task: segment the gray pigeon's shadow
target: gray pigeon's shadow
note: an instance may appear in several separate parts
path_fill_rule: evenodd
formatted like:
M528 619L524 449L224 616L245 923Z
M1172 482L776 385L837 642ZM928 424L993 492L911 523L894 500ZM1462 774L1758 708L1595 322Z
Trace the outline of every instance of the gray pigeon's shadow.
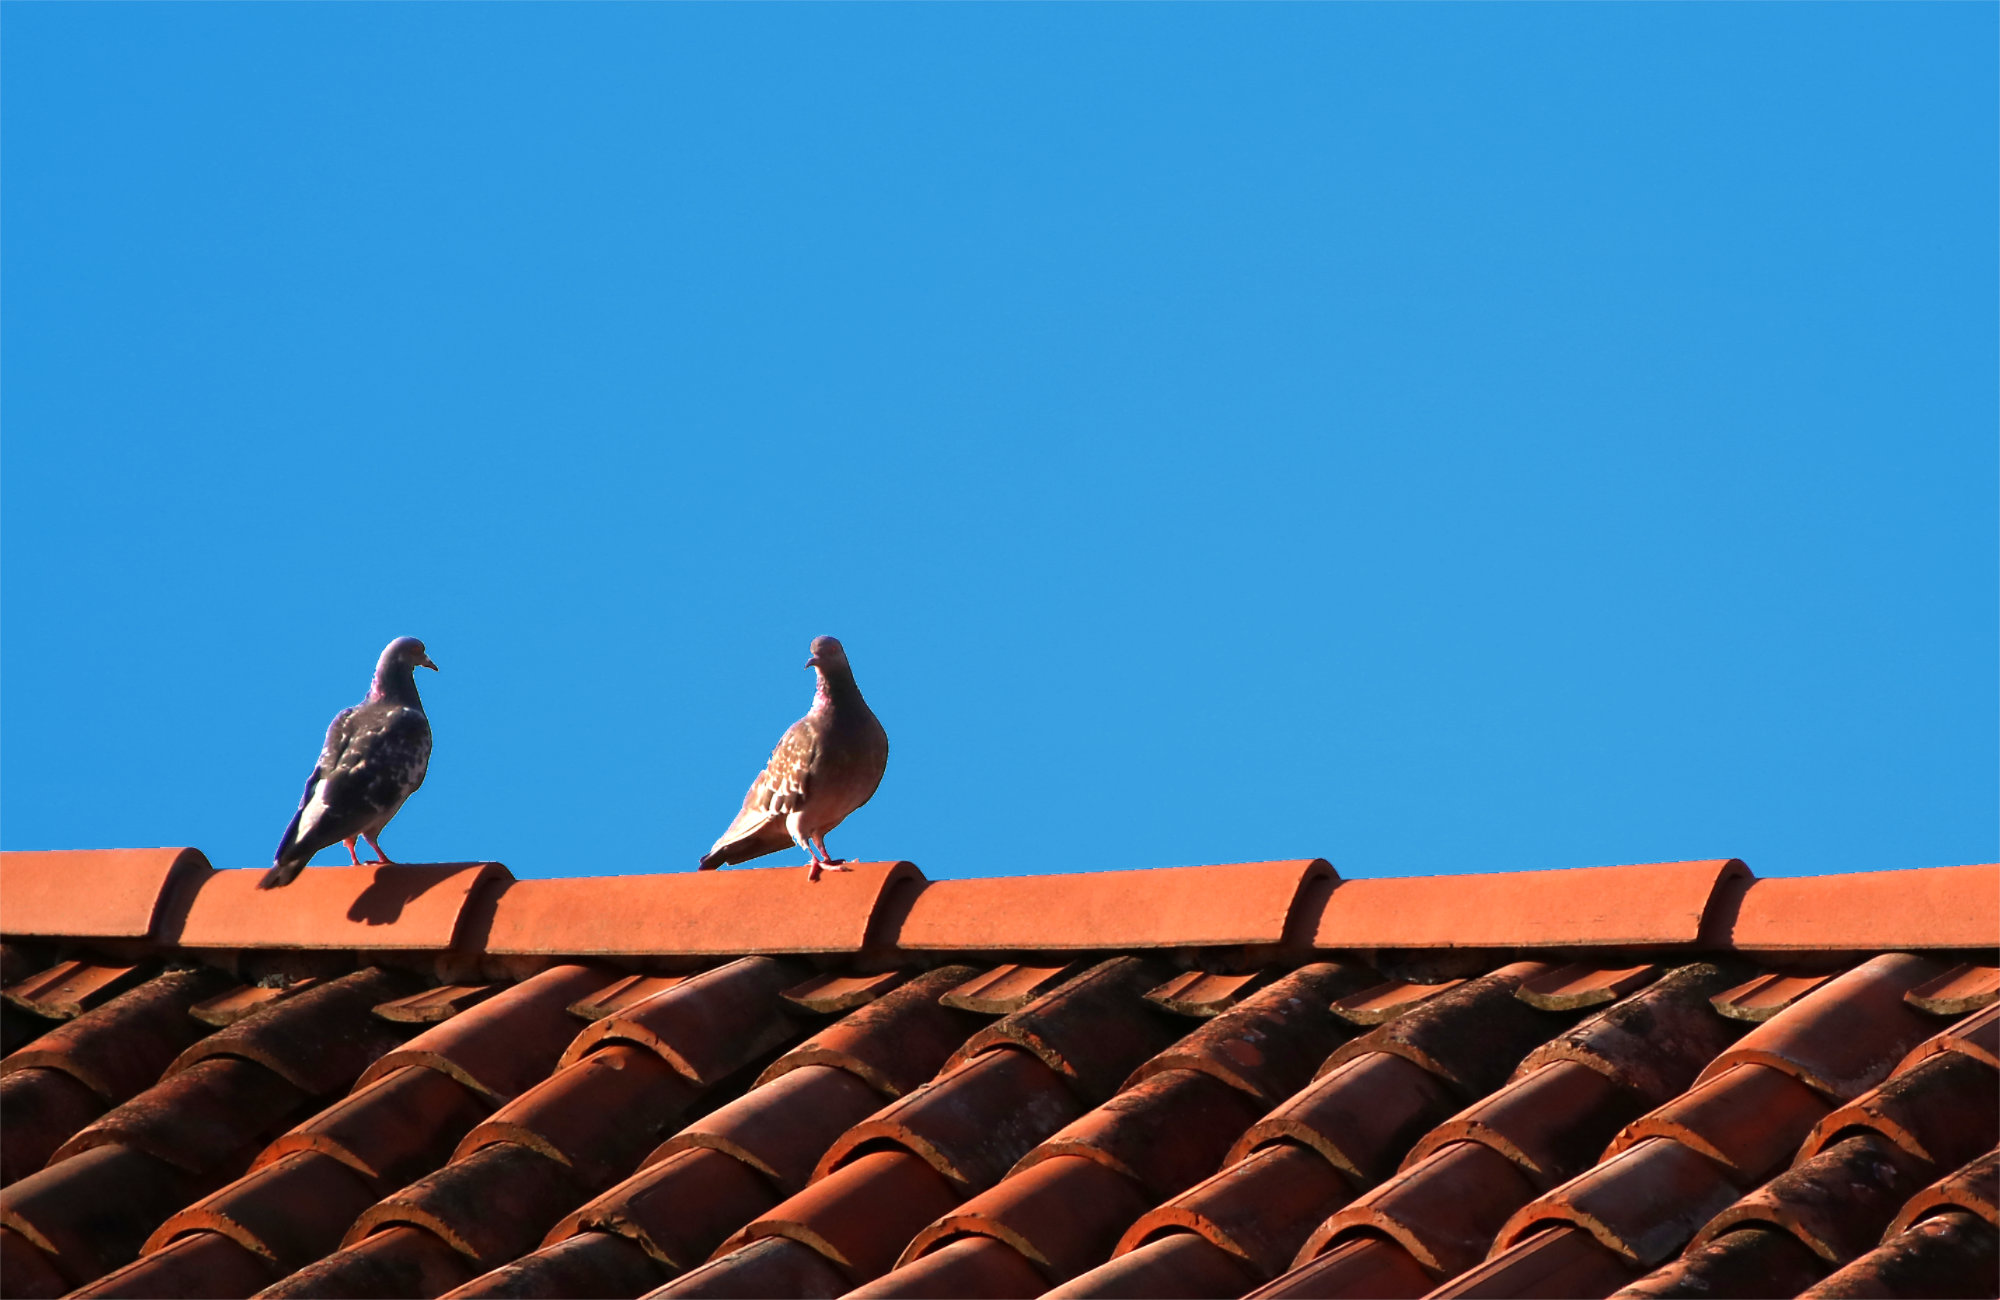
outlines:
M371 882L355 899L347 913L347 919L371 925L384 925L396 922L409 902L429 890L464 871L478 871L479 864L468 864L457 869L412 871L407 868L393 872L378 869Z

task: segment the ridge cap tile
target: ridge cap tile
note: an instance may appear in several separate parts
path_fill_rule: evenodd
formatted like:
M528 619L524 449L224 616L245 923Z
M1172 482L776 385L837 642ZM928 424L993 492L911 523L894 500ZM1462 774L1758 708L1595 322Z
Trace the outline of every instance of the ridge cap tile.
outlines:
M1712 900L1723 883L1748 876L1748 867L1734 858L1675 862L1456 875L1342 880L1333 890L1311 941L1319 949L1432 948L1524 948L1604 947L1695 943Z
M1717 921L1716 938L1729 946L1748 951L1828 950L1963 949L2000 947L2000 863L1756 879Z
M447 950L453 947L474 899L484 885L513 879L505 866L491 862L427 864L373 864L307 868L282 890L259 889L262 869L217 870L200 878L184 895L173 917L162 919L159 938L184 949Z
M75 938L144 938L150 936L166 899L183 881L204 876L213 869L201 851L190 846L143 849L0 851L0 895L6 898L5 918L0 927L8 936Z
M1310 882L1335 876L1325 859L1311 858L1234 864L1153 868L1124 871L957 879L926 882L889 941L906 952L1089 951L1276 944L1282 941L1301 893Z
M870 928L884 899L901 881L923 881L922 872L911 862L853 862L848 869L809 882L797 867L741 868L715 871L517 880L492 893L469 928L474 947L490 955L635 956L729 956L859 952L868 945Z

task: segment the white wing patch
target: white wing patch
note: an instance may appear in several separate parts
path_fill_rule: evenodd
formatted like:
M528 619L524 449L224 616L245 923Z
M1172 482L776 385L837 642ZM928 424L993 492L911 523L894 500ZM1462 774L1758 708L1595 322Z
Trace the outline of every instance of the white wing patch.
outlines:
M310 799L300 813L297 833L294 837L294 843L302 843L312 835L321 819L325 816L329 809L326 799L326 780L322 777L315 785Z

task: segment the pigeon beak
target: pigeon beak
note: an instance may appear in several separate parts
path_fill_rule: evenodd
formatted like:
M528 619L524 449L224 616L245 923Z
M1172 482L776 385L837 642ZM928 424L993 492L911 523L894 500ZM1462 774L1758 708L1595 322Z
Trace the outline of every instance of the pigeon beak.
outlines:
M419 660L419 665L425 667L429 668L434 671L439 671L438 666L426 655Z
M820 660L816 656L809 659L804 666L807 668L816 668L821 666Z

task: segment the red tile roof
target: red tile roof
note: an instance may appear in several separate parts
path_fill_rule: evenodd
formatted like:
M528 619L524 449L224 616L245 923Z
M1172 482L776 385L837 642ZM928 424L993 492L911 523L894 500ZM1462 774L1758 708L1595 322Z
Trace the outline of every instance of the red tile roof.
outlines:
M311 869L286 891L254 891L255 871L216 871L193 849L0 855L6 1039L0 1086L0 1294L156 1296L1128 1296L2000 1295L2000 865L1761 882L1736 860L1402 880L1340 881L1321 860L935 883L909 863L870 863L810 885L796 869L518 882L498 864Z

